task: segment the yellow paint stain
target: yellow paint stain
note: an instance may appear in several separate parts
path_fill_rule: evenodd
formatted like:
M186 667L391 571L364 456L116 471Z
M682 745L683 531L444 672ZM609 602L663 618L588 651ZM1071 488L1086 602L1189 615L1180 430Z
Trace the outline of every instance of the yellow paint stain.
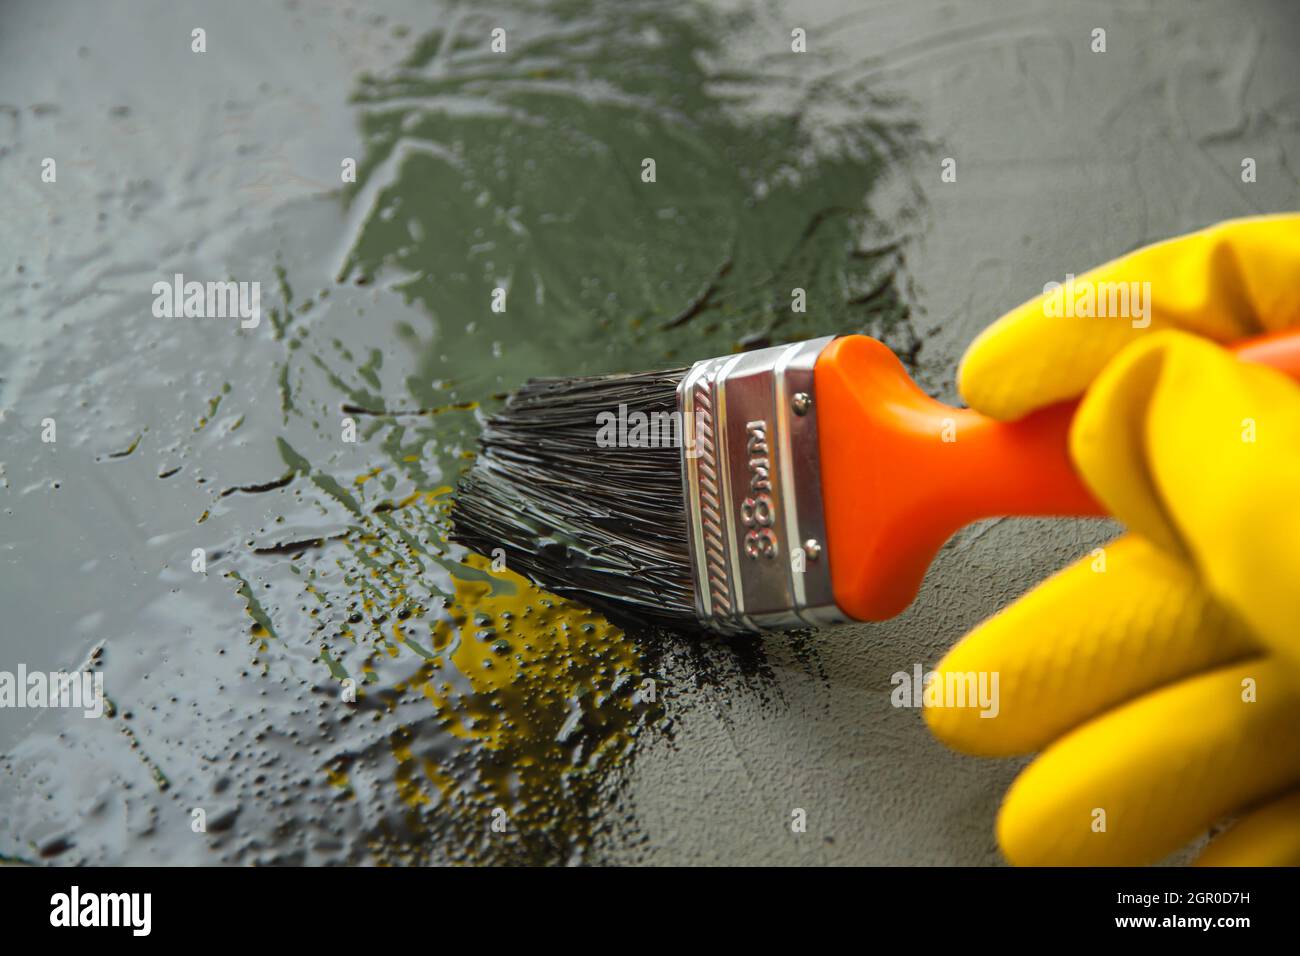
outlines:
M631 692L641 677L638 656L622 630L592 611L543 592L514 572L504 571L492 576L512 586L502 589L490 581L456 579L451 619L434 627L434 646L469 683L472 694L454 694L426 685L425 692L440 712L457 719L448 722L450 732L493 751L509 753L512 773L501 772L491 783L504 798L507 779L513 775L526 787L530 782L543 790L559 784L560 777L574 768L576 738L583 737L598 749L619 750L626 742L637 715ZM488 560L472 554L465 563L483 571L489 567Z
M326 767L326 776L327 780L330 785L339 789L347 790L351 790L351 782L348 774L344 769L335 767Z
M490 559L469 554L462 563L477 574L452 574L437 581L451 592L430 591L415 563L402 556L414 553L380 521L368 521L351 534L350 594L334 596L334 603L358 616L356 632L341 627L335 637L369 648L366 659L346 665L357 681L359 695L413 722L387 739L392 761L386 773L390 792L400 800L414 845L448 825L463 833L478 833L497 807L508 813L510 834L539 834L540 844L527 837L517 847L562 845L577 853L591 840L588 809L607 777L631 752L638 728L659 710L633 697L644 678L641 653L620 629L595 612L541 590L513 571L492 572ZM451 501L451 485L411 492L391 510L401 512L401 526L414 538L446 540L441 514ZM338 774L323 766L333 786ZM496 854L507 843L492 842Z
M638 654L621 629L590 610L541 591L524 578L506 570L486 580L455 579L455 592L445 615L429 629L434 659L393 690L420 692L439 717L438 727L459 745L443 757L413 753L405 733L390 741L395 765L393 783L402 802L413 811L435 799L444 812L477 817L498 806L508 808L512 828L544 830L572 845L585 845L589 835L580 808L586 788L591 788L630 751L635 730L645 713L632 694L643 678ZM490 561L471 554L465 564L486 572ZM393 637L405 638L405 630L394 625Z

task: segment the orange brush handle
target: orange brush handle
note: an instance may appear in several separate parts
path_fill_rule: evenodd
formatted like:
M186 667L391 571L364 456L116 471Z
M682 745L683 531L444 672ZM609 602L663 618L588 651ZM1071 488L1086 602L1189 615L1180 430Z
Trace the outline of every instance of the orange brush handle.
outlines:
M917 387L891 349L869 337L857 335L835 339L819 357L814 374L820 438L821 474L833 592L840 609L857 620L885 620L910 605L936 552L955 531L972 521L995 516L1098 516L1106 514L1077 476L1068 454L1068 432L1077 402L1062 403L1005 424L968 409L953 408L929 397ZM1244 341L1231 347L1242 359L1270 365L1300 381L1300 329Z

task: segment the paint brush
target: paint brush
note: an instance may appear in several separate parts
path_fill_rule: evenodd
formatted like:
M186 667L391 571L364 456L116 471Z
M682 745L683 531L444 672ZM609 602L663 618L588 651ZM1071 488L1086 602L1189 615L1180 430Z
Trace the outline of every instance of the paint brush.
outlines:
M545 588L614 614L672 627L735 633L802 628L892 618L914 600L932 558L952 533L972 521L995 516L1087 516L1104 514L1068 460L1068 430L1077 402L1062 403L1009 423L935 401L920 390L888 347L865 335L826 337L705 360L675 370L529 381L486 421L477 458L460 483L453 510L453 539L518 571ZM1300 379L1300 334L1293 331L1233 345L1241 359L1270 364Z

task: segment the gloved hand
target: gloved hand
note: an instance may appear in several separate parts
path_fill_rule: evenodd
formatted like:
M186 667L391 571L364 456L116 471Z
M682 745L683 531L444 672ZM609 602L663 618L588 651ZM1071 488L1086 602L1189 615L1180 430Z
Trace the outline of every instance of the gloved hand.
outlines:
M999 672L1000 711L991 719L977 709L927 708L925 718L938 738L959 750L987 756L1042 751L1006 794L996 829L1004 855L1016 864L1139 864L1159 861L1218 822L1239 814L1237 825L1211 843L1200 863L1300 865L1300 387L1275 370L1242 362L1215 344L1300 324L1300 214L1233 221L1143 249L1099 268L1010 312L974 341L961 366L959 389L972 408L1006 420L1087 391L1071 430L1071 456L1089 488L1130 533L1051 578L965 637L942 661L937 672ZM1106 300L1116 282L1139 282L1125 317L1085 315L1089 285ZM1144 316L1139 308L1141 283L1151 283Z

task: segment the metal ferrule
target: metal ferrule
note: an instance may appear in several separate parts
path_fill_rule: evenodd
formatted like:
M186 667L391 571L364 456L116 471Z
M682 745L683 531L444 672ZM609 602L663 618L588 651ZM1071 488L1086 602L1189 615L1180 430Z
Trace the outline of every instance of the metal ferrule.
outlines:
M726 633L819 626L846 620L836 605L832 592L821 487L817 413L813 371L818 357L834 336L697 362L677 388L678 406L683 418L682 471L698 618L707 626Z

